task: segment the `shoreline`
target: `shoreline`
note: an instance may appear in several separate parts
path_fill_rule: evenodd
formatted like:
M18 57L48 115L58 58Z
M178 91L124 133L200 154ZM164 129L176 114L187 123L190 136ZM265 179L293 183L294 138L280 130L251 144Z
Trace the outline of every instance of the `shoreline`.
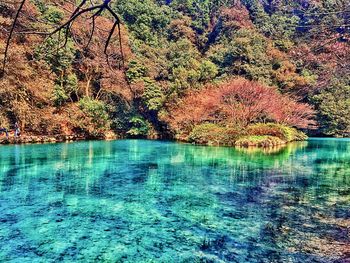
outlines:
M106 141L122 139L128 139L128 138L118 137L118 136L110 134L104 137L89 137L82 135L23 135L17 138L12 136L8 138L4 136L0 136L0 145L13 145L32 144L59 143L70 142L87 141L91 140ZM296 142L301 142L300 140L290 141L291 142L281 141L277 144L271 143L252 143L246 142L229 145L219 144L204 144L185 141L181 140L167 139L169 141L181 143L190 144L198 146L231 147L239 149L248 149L252 148L263 149L272 149L277 148L284 147L291 143ZM308 137L305 141L325 138L332 139L350 139L350 138L321 137ZM154 140L160 140L153 138L140 138L138 139ZM136 139L138 138L129 138L131 139Z
M29 144L52 143L70 142L88 140L88 138L84 136L78 135L39 135L41 136L35 135L22 135L22 136L15 138L17 137L8 137L10 138L2 137L0 139L0 145L10 145Z
M11 145L32 144L59 143L68 142L85 141L94 140L107 141L111 140L124 139L114 135L108 135L104 137L89 137L82 135L23 135L19 137L12 137L7 138L4 136L0 137L0 145ZM290 142L280 141L277 143L262 143L260 142L256 143L243 142L231 145L218 144L218 145L194 143L186 141L170 140L171 141L185 143L201 146L217 146L239 148L259 148L266 149L285 146ZM144 139L155 140L154 138L146 138Z

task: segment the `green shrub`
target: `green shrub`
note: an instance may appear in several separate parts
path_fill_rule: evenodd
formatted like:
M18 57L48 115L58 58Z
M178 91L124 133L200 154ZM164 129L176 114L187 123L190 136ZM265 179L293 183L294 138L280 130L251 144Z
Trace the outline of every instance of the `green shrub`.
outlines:
M87 123L86 122L86 127L81 127L87 132L91 135L94 136L100 136L109 129L109 118L108 114L106 110L106 106L103 102L89 98L90 97L83 97L79 102L79 106L80 108L83 112L85 114Z
M34 0L32 1L33 3L38 9L42 14L48 10L48 8L43 0Z
M131 127L127 133L129 136L134 137L147 137L148 133L149 132L151 128L151 124L141 116L133 116L129 122L131 126Z
M214 145L234 145L235 142L239 135L243 132L233 128L222 127L218 125L210 123L204 123L206 124L201 124L194 127L188 138L189 142L201 144Z
M158 111L163 105L164 101L165 101L165 97L160 86L156 84L156 82L148 78L144 78L145 88L144 92L142 96L143 101L148 110Z
M58 78L54 87L53 94L53 99L55 106L61 106L67 102L69 98L71 98L72 94L77 93L78 89L78 81L77 76L73 73L71 74L65 75L62 77Z
M61 22L64 17L64 13L59 9L55 7L50 6L50 7L45 10L43 14L44 19L49 22L53 23L57 23Z
M59 8L48 4L47 1L41 0L32 0L33 4L37 7L41 14L44 21L45 20L51 23L58 24L63 20L64 16L64 12L60 9Z
M201 64L200 67L200 71L201 77L200 75L200 80L206 82L204 81L209 81L214 79L218 74L218 69L216 65L212 62L208 60L204 60Z
M75 57L76 51L73 41L69 38L65 48L59 48L63 45L63 41L55 38L48 38L41 46L36 48L34 55L36 59L40 60L41 59L45 61L50 67L52 71L59 75L66 70L72 66L73 61Z
M286 143L286 141L284 141L277 137L273 136L244 136L236 141L235 144L236 146L243 147L272 147L282 145Z
M270 123L264 124L266 123L257 123L259 124L255 124L248 126L247 131L248 134L254 136L272 136L277 137L282 140L286 142L303 140L307 139L307 136L302 132L301 132L294 128L279 124Z
M344 76L344 79L340 79L336 78L332 80L328 87L321 90L319 94L316 95L312 98L315 104L318 111L319 118L320 130L323 134L333 136L345 137L349 137L350 135L350 78Z
M188 141L194 143L210 145L224 145L229 146L233 145L245 147L251 146L266 147L281 145L291 141L300 140L304 140L307 138L305 134L294 129L283 125L270 123L266 124L260 123L251 125L245 130L229 127L225 127L210 123L196 125L188 137Z
M78 80L77 76L73 73L69 74L64 77L64 86L66 91L70 94L74 93L78 91Z
M136 110L133 105L129 105L126 99L122 95L111 92L105 92L105 97L104 95L103 100L107 106L107 110L111 124L111 129L115 132L120 136L124 136L130 127L129 120L136 114Z
M52 98L54 102L55 106L62 106L69 98L69 97L66 92L64 88L60 85L57 85L57 83L54 87L53 94L53 98Z
M136 81L144 77L146 77L147 73L147 67L138 61L133 60L129 62L127 71L126 72L126 76L129 81L132 82Z

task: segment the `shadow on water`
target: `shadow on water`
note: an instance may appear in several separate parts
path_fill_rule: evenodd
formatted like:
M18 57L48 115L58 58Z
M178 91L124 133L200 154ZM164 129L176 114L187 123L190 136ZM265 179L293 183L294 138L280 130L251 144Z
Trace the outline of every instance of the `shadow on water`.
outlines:
M14 146L5 146L0 148L0 261L22 260L67 261L88 261L139 262L146 259L161 262L343 262L350 257L350 141L319 139L307 142L290 144L285 147L269 149L237 149L226 147L208 147L157 141L129 140L109 142L83 142L68 144Z

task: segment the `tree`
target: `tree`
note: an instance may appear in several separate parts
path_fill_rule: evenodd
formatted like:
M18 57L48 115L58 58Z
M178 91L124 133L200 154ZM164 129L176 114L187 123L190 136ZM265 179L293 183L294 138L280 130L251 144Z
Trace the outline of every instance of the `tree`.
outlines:
M195 40L196 35L194 31L190 26L191 22L191 18L185 16L178 19L172 20L169 26L169 39L172 41L177 41L184 38L189 40L193 43L195 43L196 38Z
M307 104L299 103L288 96L279 93L271 87L265 86L258 83L239 78L214 86L210 85L200 91L188 93L179 105L172 110L172 115L168 120L171 126L176 131L181 132L183 131L188 132L197 124L208 122L220 123L223 125L233 127L245 127L252 123L265 122L274 122L301 128L307 128L313 124L314 111Z
M302 86L308 84L308 80L301 75L298 71L297 68L288 57L288 55L277 49L272 41L253 29L239 29L231 39L223 39L222 44L212 46L209 52L208 56L220 69L222 75L239 75L252 80L261 82L270 85L278 86L282 90L286 90Z
M324 89L318 94L313 97L317 109L319 113L319 117L320 121L321 131L327 135L336 136L349 136L350 134L350 79L344 80L335 79L328 87Z
M149 111L159 111L163 105L165 100L165 97L160 86L154 81L148 78L143 79L145 87L142 96L142 100L146 107Z
M79 106L84 115L82 128L90 135L95 136L99 136L107 131L110 125L109 120L108 114L106 110L106 106L103 102L86 97L83 97L79 102Z
M170 4L172 8L177 10L186 15L192 18L192 26L198 34L203 34L206 30L209 25L210 19L210 2L212 2L213 1L205 0L173 0Z
M128 26L133 36L138 40L146 43L153 46L158 44L159 37L165 34L168 26L170 22L169 12L170 10L165 6L161 7L152 0L138 1L140 0L120 0L115 2L114 7L121 16L123 20Z
M106 40L104 48L104 52L106 56L108 62L108 48L113 35L116 28L118 28L119 36L119 40L120 48L123 61L123 52L121 38L121 32L120 28L121 22L118 15L113 11L109 5L112 0L104 0L102 4L94 5L92 1L90 7L85 7L87 3L87 0L82 0L78 6L73 10L70 17L67 21L50 32L21 32L21 34L34 34L43 35L49 38L58 33L65 30L65 41L63 46L66 46L71 30L72 23L78 18L88 13L92 13L91 20L92 18L92 26L91 39L95 31L95 20L97 16L101 15L102 12L107 11L112 15L115 20L115 22L112 27ZM22 0L18 8L6 42L2 68L0 74L0 78L5 74L5 70L7 58L11 40L17 23L18 18L25 4L26 0ZM55 17L48 18L57 22L59 19Z

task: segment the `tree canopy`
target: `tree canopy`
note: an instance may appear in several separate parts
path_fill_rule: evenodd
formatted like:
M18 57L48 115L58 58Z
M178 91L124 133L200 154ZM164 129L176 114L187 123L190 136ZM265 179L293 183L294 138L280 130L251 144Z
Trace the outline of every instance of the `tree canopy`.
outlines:
M249 0L226 1L180 0L56 1L30 0L24 1L7 1L0 3L0 48L6 74L0 79L0 119L7 124L19 119L23 129L32 132L60 133L65 132L85 132L91 134L100 134L112 130L120 135L137 134L156 136L172 136L180 131L175 129L171 118L195 118L196 112L205 112L202 117L215 116L215 121L230 125L238 125L236 121L229 122L222 110L227 106L235 110L235 118L244 118L244 125L260 122L270 121L308 130L313 128L313 133L345 136L349 134L348 89L349 60L350 7L347 1L271 1ZM265 106L263 117L257 109L258 118L250 118L248 113L237 113L243 104L237 98L247 93L252 95L256 93L255 102ZM296 109L292 117L268 117L270 106L277 105L283 111L280 101ZM219 92L227 87L232 79L239 79L245 88L232 90L232 104L227 104ZM210 106L202 108L206 94L217 94L215 103L218 109L210 113ZM97 118L103 120L97 129L93 124ZM178 115L182 106L185 110L182 117ZM263 102L268 96L271 104ZM307 117L297 121L300 116ZM48 124L47 119L54 120Z

